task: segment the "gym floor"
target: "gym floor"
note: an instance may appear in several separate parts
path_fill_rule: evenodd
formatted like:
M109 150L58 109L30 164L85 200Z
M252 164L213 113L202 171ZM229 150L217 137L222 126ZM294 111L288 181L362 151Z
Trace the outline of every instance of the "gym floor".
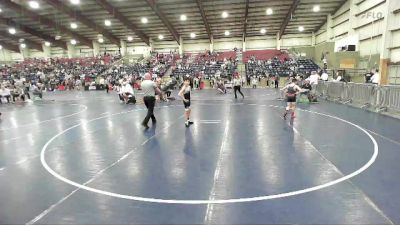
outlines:
M144 104L130 105L120 104L115 93L95 92L80 92L46 93L43 101L21 104L1 105L0 110L3 114L0 124L0 224L7 224L368 224L400 224L400 182L397 175L400 170L400 120L344 105L327 102L315 104L300 104L295 121L286 121L281 118L285 102L277 100L279 93L272 89L244 89L245 99L234 100L232 93L225 95L218 95L215 90L194 91L192 95L192 118L195 124L188 128L184 127L183 108L180 100L157 104L155 114L159 122L145 131L140 124L146 112Z

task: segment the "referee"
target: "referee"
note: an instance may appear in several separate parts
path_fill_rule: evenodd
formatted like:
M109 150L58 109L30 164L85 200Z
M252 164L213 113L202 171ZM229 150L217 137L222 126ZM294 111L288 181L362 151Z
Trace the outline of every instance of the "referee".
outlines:
M242 79L238 76L240 75L236 74L233 80L233 84L235 99L237 99L237 90L241 95L243 99L244 97L244 96L242 92L241 93L241 89Z
M143 126L147 129L149 128L148 125L150 118L152 119L152 123L154 124L156 123L156 119L154 115L155 99L155 94L157 93L161 93L157 86L155 82L152 81L152 77L150 73L146 73L144 77L144 81L141 83L141 87L144 94L144 103L147 108L148 109L147 114L142 123Z

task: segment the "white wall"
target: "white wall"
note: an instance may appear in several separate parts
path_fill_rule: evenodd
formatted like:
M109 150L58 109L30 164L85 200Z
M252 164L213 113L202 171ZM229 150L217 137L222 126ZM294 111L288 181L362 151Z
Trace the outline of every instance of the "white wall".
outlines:
M145 56L145 57L149 55L151 50L151 47L143 43L139 43L127 42L127 50L126 54L129 56L130 55L136 55Z
M32 50L31 48L29 55L29 57L34 58L45 58L45 56L44 52L43 52L36 50Z
M50 52L52 57L57 57L59 58L64 57L68 57L67 50L65 50L59 47L51 47L51 51Z
M380 52L380 48L382 39L381 36L380 36L370 39L361 40L359 44L360 55L361 57L368 56L381 53Z
M346 3L342 5L338 11L334 14L332 16L332 20L331 22L326 29L331 29L331 32L327 32L329 33L327 37L328 40L334 40L338 38L336 37L346 37L348 33L351 26L350 21L350 13L351 15L350 8L350 1L347 1Z
M259 36L257 37L247 37L246 40L246 50L254 50L271 49L275 49L277 46L276 36Z
M242 38L223 38L221 39L214 39L214 51L232 51L236 46L236 48L241 49L243 46Z
M210 50L210 41L207 39L198 40L194 39L195 40L184 40L183 43L183 51L192 53L203 52L206 50Z
M346 38L356 35L359 40L357 48L360 52L360 57L366 57L375 54L381 54L384 40L381 38L386 31L384 20L387 16L386 9L390 1L398 5L390 11L393 11L400 8L400 0L348 0L332 17L331 25L325 25L317 32L316 39L316 43L323 43L324 39L328 41L335 41L346 40ZM394 18L389 17L388 24L392 33L391 43L390 48L400 47L400 41L398 41L400 36L400 23L400 13L398 12L394 14ZM393 57L391 57L392 61L399 61L397 49L391 50Z
M390 58L392 62L400 62L400 21L400 1L397 1L397 5L393 8L392 12L394 13L393 17L394 19L389 21L389 30L391 30L391 34L392 36L390 45ZM393 12L398 11L395 13Z
M12 61L11 54L12 53L8 50L3 48L0 51L0 61L3 62L7 62Z
M86 46L74 46L68 43L68 51L58 47L47 47L47 54L36 50L27 50L26 57L45 58L49 55L52 57L90 57L94 56L94 50ZM179 47L176 41L157 41L152 43L152 47L146 45L143 43L126 42L126 56L148 56L152 48L154 51L168 53L166 52L174 51L178 53ZM277 43L276 36L258 36L256 37L247 37L246 39L245 46L246 50L277 49ZM311 46L312 44L312 34L300 34L298 35L283 35L281 42L281 48L285 48L288 49L292 47ZM232 51L234 48L243 49L243 39L235 37L237 38L228 38L214 39L213 47L214 51ZM182 41L183 48L183 52L193 53L202 52L206 50L210 50L210 43L208 39L187 39ZM0 61L4 61L23 60L23 56L19 53L11 52L7 50L2 50L7 54L4 56L0 53ZM105 52L114 54L119 50L118 46L111 44L95 44L98 45L99 54L103 54ZM319 40L321 35L315 37Z
M77 46L76 49L77 49L76 53L77 55L73 57L92 57L94 56L94 52L93 49L90 48L86 46ZM100 46L99 51L101 55L104 51L104 50L101 46L100 44L99 48Z
M156 41L158 42L153 42L153 47L154 51L161 52L167 52L174 51L178 52L179 50L179 46L176 41Z
M293 47L312 46L312 35L308 34L303 34L299 35L284 35L282 38L281 50L282 49L288 49Z
M11 61L23 61L23 55L21 53L11 52L10 51Z
M316 45L327 42L327 36L328 36L327 32L326 28L327 30L327 23L326 23L319 29L321 30L317 31L315 35L316 35Z
M341 38L335 41L335 46L334 51L337 52L341 51L341 48L350 45L355 45L356 47L356 51L359 51L359 40L358 35L354 34L356 35L346 35L346 37Z

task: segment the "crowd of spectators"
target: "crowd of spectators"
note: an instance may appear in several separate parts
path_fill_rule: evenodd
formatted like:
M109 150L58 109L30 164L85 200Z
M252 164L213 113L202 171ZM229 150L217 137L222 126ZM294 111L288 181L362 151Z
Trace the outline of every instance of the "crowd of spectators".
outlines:
M177 54L166 54L152 53L151 56L138 62L132 63L125 65L121 63L117 65L115 63L120 57L106 54L96 57L76 58L70 59L66 58L38 59L33 58L11 65L4 65L0 67L0 102L13 102L15 98L24 101L30 98L29 91L35 92L33 93L39 97L43 96L41 91L70 90L85 88L85 90L95 89L98 90L109 89L110 85L112 86L116 84L121 86L122 78L133 82L130 83L135 85L137 80L141 80L145 73L150 72L155 79L164 75L170 66L174 64L177 58Z
M212 53L210 51L206 51L206 52L198 54L188 54L184 55L182 59L177 63L173 70L172 76L180 78L184 76L188 75L199 78L200 77L206 79L217 78L227 78L232 76L235 72L237 68L237 61L236 57L232 55L228 58L224 57L224 53L220 53L216 52Z
M309 76L312 71L319 71L321 68L310 59L297 59L288 57L281 60L277 57L274 57L268 60L257 60L253 55L250 59L246 65L246 74L249 76L265 77L278 75L279 76L291 76L294 74L301 74L305 76Z
M164 86L171 80L162 80L163 75L168 71L176 83L181 83L185 77L189 77L194 88L200 89L204 87L204 80L209 78L211 87L221 86L221 82L228 85L234 75L238 75L237 68L238 63L235 51L231 52L214 52L206 51L199 54L186 54L181 58L176 53L158 53L152 52L151 56L134 63L124 64L116 60L120 59L106 54L102 56L70 59L64 58L55 58L47 60L39 59L29 59L11 66L0 66L0 77L2 81L0 91L0 103L13 102L19 99L23 101L30 99L29 90L36 96L41 98L42 91L69 90L85 88L87 90L93 89L100 90L106 89L108 91L112 89L119 91L127 84L136 89L140 89L140 85L145 73L151 73L155 81ZM326 73L318 68L311 60L276 57L266 60L258 60L252 55L246 65L246 77L242 75L242 85L246 84L254 88L258 86L262 78L267 78L267 85L274 84L277 88L280 76L294 76L309 77L312 71L318 71L320 76L324 78ZM126 87L124 89L131 90Z
M73 89L81 84L83 80L95 77L99 74L103 73L114 60L114 57L107 55L97 57L75 58L70 59L66 58L53 58L48 60L42 59L29 59L11 66L2 66L0 69L0 77L2 81L7 81L11 84L15 83L15 81L22 80L28 84L34 84L38 83L42 84L44 89L51 91L55 90L61 86L65 89Z

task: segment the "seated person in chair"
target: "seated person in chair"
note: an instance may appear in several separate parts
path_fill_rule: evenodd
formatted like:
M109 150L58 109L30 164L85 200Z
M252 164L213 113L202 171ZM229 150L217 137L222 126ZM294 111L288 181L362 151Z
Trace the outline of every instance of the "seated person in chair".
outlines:
M11 92L9 88L2 86L0 90L0 103L3 103L2 100L4 97L7 101L7 103L9 103L11 98Z
M23 101L25 101L25 95L24 91L21 87L17 86L14 86L13 90L12 91L13 102L15 102L15 99L18 98L22 100Z
M42 84L38 82L37 84L33 84L32 87L32 91L33 95L39 97L37 98L42 99L43 96L42 91L43 86Z

